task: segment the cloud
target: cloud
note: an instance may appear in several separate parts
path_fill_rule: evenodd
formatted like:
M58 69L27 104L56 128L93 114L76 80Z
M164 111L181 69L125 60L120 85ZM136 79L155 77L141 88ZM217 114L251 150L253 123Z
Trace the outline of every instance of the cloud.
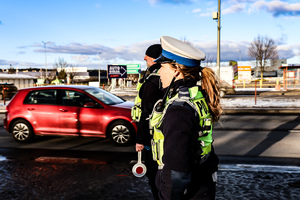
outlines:
M75 55L77 56L72 56L72 59L77 61L80 62L87 62L85 61L89 60L89 56L85 55Z
M285 16L300 16L300 3L290 4L287 2L277 0L269 2L263 1L265 0L261 0L254 3L254 7L259 10L265 10L273 14L274 17Z
M297 56L297 52L296 52L293 50L297 47L295 46L291 46L281 45L283 46L278 46L277 49L279 54L279 58L281 58L286 59L291 58L295 56ZM298 48L299 50L299 46L298 44Z
M283 45L287 43L286 40L287 42L287 34L282 34L280 38L277 38L274 40L277 45Z
M250 46L251 41L236 41L222 40L221 43L221 62L226 62L230 60L239 60L241 55L241 60L244 61L249 61L248 51L248 47ZM277 48L279 54L279 58L289 59L297 55L297 51L300 52L300 45L278 45ZM214 41L206 42L200 41L195 43L192 41L195 45L196 47L200 49L207 55L214 56L216 61L217 53L217 43ZM284 36L283 36L277 40L276 41L280 40L285 40Z
M201 12L201 8L197 8L199 9L195 9L191 12L193 13L197 13Z
M195 0L148 0L151 5L154 5L160 3L176 4L189 4L195 2Z
M59 45L53 44L47 46L47 53L62 54L71 54L73 55L72 59L76 60L83 63L85 59L88 60L88 56L98 57L99 52L101 52L101 60L109 60L120 59L129 61L132 60L143 60L147 47L155 43L159 43L159 40L155 40L153 41L145 41L140 43L136 43L129 45L123 45L115 47L108 47L100 44L88 45L90 44L73 43L65 45ZM33 45L32 47L39 47L33 51L43 53L45 52L44 47L41 45L37 46ZM26 47L21 47L24 48Z
M190 12L192 13L197 17L212 17L212 13L215 12L214 8L207 8L204 10L200 8L195 8L197 9L194 9Z
M159 42L159 40L148 40L150 41L145 41L128 45L124 45L113 47L109 47L99 44L89 45L91 44L72 43L64 45L60 45L54 44L47 46L47 53L54 54L58 54L59 57L63 54L70 56L75 63L69 63L76 65L85 66L89 68L98 68L100 63L102 68L108 64L133 63L141 63L143 69L145 63L143 60L147 48L151 45ZM227 62L230 60L239 60L241 55L241 61L249 61L248 52L248 47L252 41L237 41L221 40L221 62ZM280 38L276 39L278 46L279 57L288 59L298 55L300 51L300 45L286 45L286 35L283 34ZM203 51L207 55L216 59L217 49L217 45L216 41L194 40L189 41L195 46ZM18 65L22 67L41 66L45 63L27 63L13 62L4 60L0 60L0 65L9 66L9 64ZM38 45L29 46L35 48L34 52L44 53L44 48L42 44ZM50 62L48 66L53 66ZM101 53L99 58L99 52Z
M0 59L0 66L3 66L10 67L10 64L14 69L16 65L17 66L26 66L30 67L35 66L40 66L42 65L31 62L26 62L12 61Z
M283 0L274 0L270 1L262 0L227 0L229 1L222 2L222 14L230 14L240 12L252 12L255 10L262 11L266 11L270 13L275 17L283 16L290 17L296 17L300 16L300 3L289 3Z
M238 3L240 4L236 4L230 7L223 10L222 13L223 14L230 14L244 11L246 7L246 4Z
M0 59L0 65L9 65L10 63L8 61Z

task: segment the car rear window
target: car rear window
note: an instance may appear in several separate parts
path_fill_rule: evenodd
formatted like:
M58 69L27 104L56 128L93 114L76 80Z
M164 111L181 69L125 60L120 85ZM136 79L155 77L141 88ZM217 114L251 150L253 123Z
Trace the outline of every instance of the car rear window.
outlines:
M34 90L36 91L31 91L27 96L24 101L24 104L35 104L52 105L56 105L56 101L57 91L55 90Z

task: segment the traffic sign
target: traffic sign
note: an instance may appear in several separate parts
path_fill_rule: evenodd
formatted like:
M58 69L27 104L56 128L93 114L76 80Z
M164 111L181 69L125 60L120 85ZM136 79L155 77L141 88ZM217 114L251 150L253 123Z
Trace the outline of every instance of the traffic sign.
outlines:
M108 65L108 78L127 78L127 66L125 65Z
M123 64L121 65L126 65L127 67L127 74L139 74L139 71L141 67L140 64Z
M146 174L147 170L146 166L143 163L142 165L141 156L141 151L139 151L138 154L138 160L137 164L134 165L132 169L132 172L134 176L139 177L139 178L144 176Z

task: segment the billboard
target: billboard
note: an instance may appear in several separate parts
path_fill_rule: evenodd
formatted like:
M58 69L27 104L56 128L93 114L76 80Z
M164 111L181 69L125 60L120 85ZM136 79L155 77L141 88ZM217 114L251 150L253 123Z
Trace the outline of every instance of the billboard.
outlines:
M125 65L108 65L107 68L107 72L108 78L127 78L127 66Z
M234 75L235 79L237 79L238 73L238 65L236 61L230 60L229 62L229 66L233 66Z
M251 80L251 66L238 66L238 80Z
M126 64L127 66L127 74L139 74L140 72L141 67L140 64Z

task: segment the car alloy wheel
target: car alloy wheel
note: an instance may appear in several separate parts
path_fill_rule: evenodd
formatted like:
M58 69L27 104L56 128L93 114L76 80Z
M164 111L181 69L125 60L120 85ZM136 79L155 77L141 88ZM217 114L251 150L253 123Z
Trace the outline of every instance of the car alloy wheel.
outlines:
M220 93L220 97L224 97L226 93L225 91L221 90Z
M132 139L132 128L131 128L129 123L122 121L116 121L118 122L114 122L111 126L110 132L110 136L113 142L119 145L124 146L129 145Z
M13 125L11 131L13 136L16 141L21 142L28 142L32 139L33 135L33 133L32 129L30 125L27 121L23 120L17 120Z

